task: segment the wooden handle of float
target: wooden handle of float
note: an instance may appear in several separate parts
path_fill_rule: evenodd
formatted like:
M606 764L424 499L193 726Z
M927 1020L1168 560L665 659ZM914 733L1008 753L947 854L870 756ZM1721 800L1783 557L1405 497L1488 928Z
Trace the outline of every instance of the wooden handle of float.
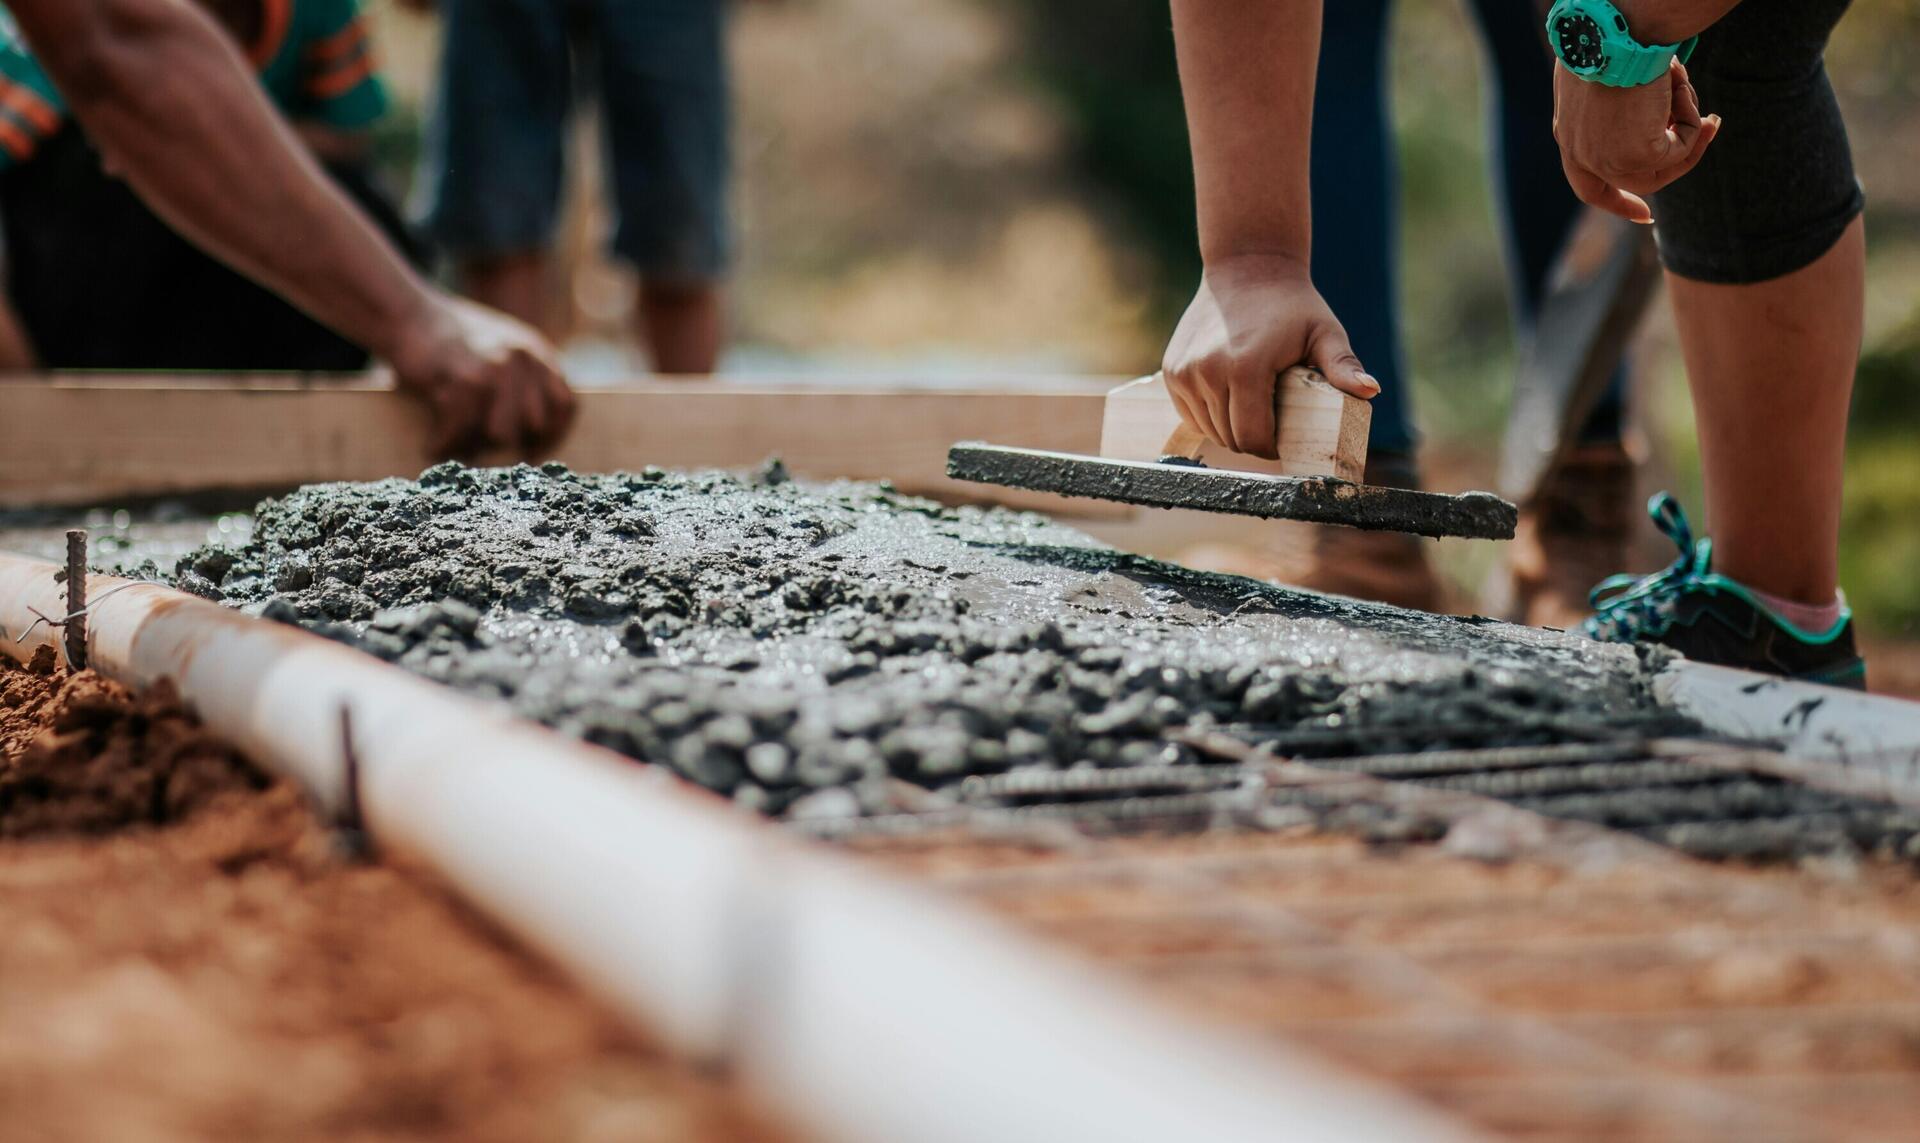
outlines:
M1274 430L1276 452L1280 452L1284 438L1282 413L1285 406L1284 395L1290 386L1331 386L1317 369L1307 366L1296 365L1277 375L1273 391ZM1198 460L1202 449L1208 444L1207 438L1183 419L1163 447L1163 455Z
M1183 420L1170 436L1162 449L1162 455L1169 457L1177 456L1197 461L1208 442L1206 437Z
M1367 402L1337 391L1314 370L1294 367L1277 376L1275 385L1277 462L1231 452L1208 440L1183 420L1162 375L1143 377L1109 392L1102 418L1100 456L1150 463L1172 455L1202 462L1211 467L1294 476L1329 476L1359 481L1364 469L1370 408Z

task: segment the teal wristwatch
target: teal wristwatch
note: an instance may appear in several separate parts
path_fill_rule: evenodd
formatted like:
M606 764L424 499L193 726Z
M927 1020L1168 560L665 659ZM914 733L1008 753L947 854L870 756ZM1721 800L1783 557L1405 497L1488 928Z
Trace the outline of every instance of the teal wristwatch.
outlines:
M1684 62L1690 57L1699 37L1677 45L1643 45L1633 38L1626 19L1609 0L1557 0L1548 16L1547 35L1556 55L1568 71L1585 80L1615 87L1638 87L1654 81L1665 73L1676 56Z

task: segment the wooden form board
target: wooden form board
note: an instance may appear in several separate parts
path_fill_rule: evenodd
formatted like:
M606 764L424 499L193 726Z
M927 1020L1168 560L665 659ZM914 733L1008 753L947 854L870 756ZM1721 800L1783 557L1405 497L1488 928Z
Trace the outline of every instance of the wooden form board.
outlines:
M1207 441L1184 424L1161 375L1142 378L1117 389L1110 395L1103 420L1100 455L1108 458L1151 462L1173 454L1187 456L1214 468L1289 476L1329 476L1357 482L1363 478L1372 406L1336 389L1312 370L1296 367L1279 376L1275 393L1278 460L1273 461L1230 451Z
M266 489L322 481L413 477L427 466L423 412L376 379L320 382L296 378L64 377L0 380L0 506L107 504L119 498L219 489ZM1103 517L1128 515L1125 507L951 482L945 475L945 452L954 441L970 439L1091 454L1098 451L1104 399L1116 379L1000 381L921 388L757 382L651 380L580 392L580 420L554 458L584 472L644 468L743 468L778 455L802 478L887 479L906 492ZM509 463L517 457L495 455L480 462Z

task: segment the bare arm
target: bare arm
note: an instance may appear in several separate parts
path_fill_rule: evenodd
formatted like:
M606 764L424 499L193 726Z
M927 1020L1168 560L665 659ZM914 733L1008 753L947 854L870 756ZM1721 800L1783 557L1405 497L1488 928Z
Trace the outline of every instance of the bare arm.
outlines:
M108 161L166 220L191 240L383 357L393 359L407 332L433 304L429 290L323 175L270 105L236 49L206 14L185 0L20 0L10 5L31 45Z
M107 160L162 217L194 242L392 364L402 384L428 402L436 417L437 447L460 452L485 444L544 443L565 427L573 405L545 344L535 334L445 298L418 277L368 221L329 181L271 106L230 40L190 0L9 0L24 35Z
M10 297L0 293L0 374L32 372L37 366L36 352ZM4 272L0 270L0 281L4 281Z
M1207 437L1235 451L1275 458L1274 387L1279 373L1296 364L1311 365L1349 394L1369 399L1380 390L1351 350L1346 333L1311 282L1310 135L1321 22L1321 0L1172 0L1174 30L1194 161L1203 281L1167 347L1163 365L1168 387L1186 420Z
M1310 200L1308 154L1321 24L1321 0L1172 0L1175 39L1194 160L1201 253L1208 260L1245 254L1282 255L1306 263L1310 248Z
M345 130L319 123L302 121L291 124L295 134L310 153L325 164L357 164L365 161L371 152L373 141L370 132Z

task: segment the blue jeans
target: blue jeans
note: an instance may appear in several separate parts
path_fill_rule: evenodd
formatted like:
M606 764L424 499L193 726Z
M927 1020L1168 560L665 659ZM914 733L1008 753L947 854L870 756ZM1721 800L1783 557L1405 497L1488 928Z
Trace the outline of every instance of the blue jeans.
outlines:
M698 284L723 277L731 251L727 207L729 117L723 0L443 0L446 35L438 100L429 129L423 186L433 236L458 258L543 250L551 240L561 204L567 126L583 86L598 89L611 191L620 216L612 250L654 282Z
M1313 128L1313 278L1345 326L1358 356L1383 387L1374 401L1370 452L1406 455L1416 445L1398 311L1398 182L1388 98L1387 35L1392 0L1336 0L1327 4ZM1471 5L1493 69L1491 111L1496 188L1515 324L1523 332L1530 328L1558 254L1582 209L1566 182L1552 131L1552 65L1534 0L1472 0ZM1620 372L1587 423L1582 437L1593 442L1619 438L1626 380Z

